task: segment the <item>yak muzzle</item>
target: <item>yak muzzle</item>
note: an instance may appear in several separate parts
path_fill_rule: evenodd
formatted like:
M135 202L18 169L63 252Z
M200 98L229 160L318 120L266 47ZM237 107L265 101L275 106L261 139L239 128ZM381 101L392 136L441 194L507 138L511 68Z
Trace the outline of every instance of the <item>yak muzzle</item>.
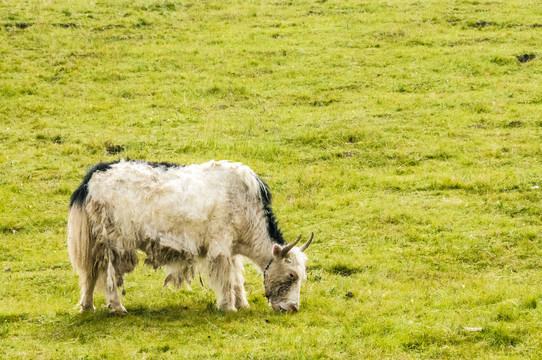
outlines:
M299 304L294 302L281 302L277 304L272 304L272 308L276 310L280 310L288 312L297 312L299 309Z

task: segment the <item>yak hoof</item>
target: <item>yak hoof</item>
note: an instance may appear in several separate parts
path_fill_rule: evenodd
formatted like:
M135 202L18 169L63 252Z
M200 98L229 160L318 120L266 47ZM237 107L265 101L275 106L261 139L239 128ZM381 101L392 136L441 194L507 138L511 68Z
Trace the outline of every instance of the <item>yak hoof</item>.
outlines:
M82 313L88 313L93 312L95 311L95 307L92 305L80 305L80 309L79 312Z
M218 310L220 311L229 312L235 312L238 310L232 305L228 306L222 305L223 306L218 306Z
M249 307L249 303L245 301L243 302L236 303L236 307L239 309L248 309Z
M112 306L110 303L108 306L110 313L115 314L120 314L118 315L126 314L127 312L127 310L122 305Z

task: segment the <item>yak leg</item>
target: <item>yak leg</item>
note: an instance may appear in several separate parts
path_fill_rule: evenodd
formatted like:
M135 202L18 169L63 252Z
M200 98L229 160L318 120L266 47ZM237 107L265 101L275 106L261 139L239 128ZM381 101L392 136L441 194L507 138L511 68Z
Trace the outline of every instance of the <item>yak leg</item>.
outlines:
M125 313L126 309L122 306L118 292L118 284L122 283L122 270L117 271L114 264L120 264L119 251L115 250L115 246L120 242L119 237L115 232L115 227L105 205L98 202L92 202L86 207L91 207L91 217L89 221L93 224L92 229L92 233L96 240L95 244L92 251L96 276L104 286L107 307L114 313Z
M81 298L79 304L81 307L80 312L90 312L95 310L93 303L93 299L94 291L97 279L95 275L89 272L86 272L80 276Z
M233 257L233 271L234 285L235 301L235 305L237 309L248 308L249 306L246 295L246 292L244 288L244 272L243 259L241 255L237 255Z
M212 252L210 251L208 255L208 269L210 286L215 292L217 296L217 308L224 311L236 311L235 302L235 294L233 286L233 275L232 277L233 265L231 255L223 251L218 251Z
M112 313L125 313L127 312L121 303L120 297L118 291L118 285L119 279L112 261L113 259L113 254L109 249L107 268L105 275L105 295L107 303L107 306ZM123 274L118 274L121 276Z

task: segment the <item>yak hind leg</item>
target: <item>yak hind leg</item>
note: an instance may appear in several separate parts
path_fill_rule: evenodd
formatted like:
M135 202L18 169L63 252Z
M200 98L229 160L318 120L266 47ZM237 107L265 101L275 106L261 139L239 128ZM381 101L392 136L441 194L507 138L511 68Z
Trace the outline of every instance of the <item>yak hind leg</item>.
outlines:
M102 273L103 277L105 295L106 299L106 306L111 313L123 314L127 312L123 305L122 305L118 290L118 285L122 283L123 278L123 274L117 271L113 263L114 257L113 252L109 248L107 251L107 257L105 263L105 267Z
M237 309L248 308L249 304L247 300L246 292L244 286L244 272L243 259L241 255L237 255L233 257L233 273L234 285L235 301L235 305Z
M105 282L105 294L107 305L106 305L112 314L113 313L123 314L127 312L123 305L121 304L121 300L119 295L117 283L118 279L117 275L115 274L115 270L112 264L109 264L106 275Z
M79 304L80 308L80 312L91 312L95 310L93 302L94 298L94 291L97 279L95 275L91 272L86 272L80 275L80 280L81 296Z
M233 286L233 278L232 274L233 270L233 264L231 255L222 251L214 252L210 251L208 255L208 270L210 287L215 291L217 298L217 306L219 310L226 311L236 311L235 300L235 294Z

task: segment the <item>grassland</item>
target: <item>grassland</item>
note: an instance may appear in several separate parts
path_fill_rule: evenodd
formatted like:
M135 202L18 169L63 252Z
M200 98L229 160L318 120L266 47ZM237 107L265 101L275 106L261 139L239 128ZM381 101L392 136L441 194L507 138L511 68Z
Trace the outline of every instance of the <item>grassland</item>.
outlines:
M537 1L289 0L264 1L44 0L0 1L0 358L56 359L337 358L503 358L539 359L542 352L542 137L542 3ZM65 244L68 198L92 163L125 158L194 163L215 159L243 161L263 176L274 191L274 208L287 239L315 231L299 314L274 313L264 301L261 276L252 265L246 265L250 310L232 314L215 311L213 291L196 284L193 291L161 289L162 274L142 265L127 278L125 302L128 316L109 316L99 296L96 313L80 315L74 307L78 299L77 279L71 269Z

